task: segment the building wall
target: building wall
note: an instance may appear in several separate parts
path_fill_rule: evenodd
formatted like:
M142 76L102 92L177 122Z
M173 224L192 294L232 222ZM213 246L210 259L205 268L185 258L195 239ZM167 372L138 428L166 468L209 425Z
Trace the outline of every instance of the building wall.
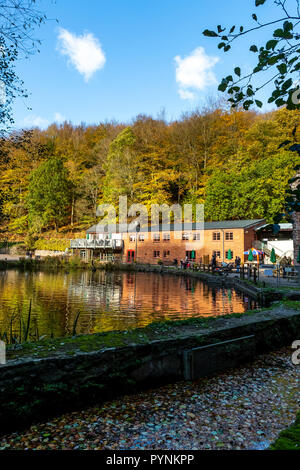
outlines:
M145 263L155 264L160 260L166 263L172 263L174 259L180 260L185 259L186 251L195 251L196 255L195 262L206 262L208 256L210 260L214 251L219 252L218 261L228 261L226 257L226 253L230 248L234 257L239 256L243 262L243 252L251 248L256 236L255 232L252 228L247 230L241 229L207 230L201 231L186 231L189 236L189 240L182 240L182 232L179 239L174 237L174 232L170 232L170 241L164 241L163 237L166 232L142 233L138 234L138 240L136 245L135 234L123 234L124 244L123 262L128 261L128 250L135 251L137 246L137 253L136 260ZM233 234L233 240L226 240L226 231ZM200 240L193 241L193 233L200 233ZM219 233L220 240L214 240L213 233ZM154 241L154 236L160 234L160 241ZM141 235L145 235L145 241L141 242L139 238ZM154 251L159 252L158 256L154 257ZM169 253L165 257L165 251Z
M299 263L297 263L297 259L299 251L300 241L300 212L296 212L298 213L295 213L293 218L294 222L293 238L294 242L294 261L295 265L299 265Z

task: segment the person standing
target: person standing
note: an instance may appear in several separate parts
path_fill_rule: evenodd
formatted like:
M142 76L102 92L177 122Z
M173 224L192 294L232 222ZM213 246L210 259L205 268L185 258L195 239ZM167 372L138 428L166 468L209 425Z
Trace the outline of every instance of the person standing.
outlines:
M211 262L212 270L214 274L216 268L217 262L216 257L216 253L213 253L212 259Z

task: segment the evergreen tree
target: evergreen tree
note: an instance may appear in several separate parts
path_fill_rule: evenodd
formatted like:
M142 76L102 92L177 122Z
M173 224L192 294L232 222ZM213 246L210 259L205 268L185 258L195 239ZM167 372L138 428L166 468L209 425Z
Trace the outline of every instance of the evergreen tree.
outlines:
M71 186L68 177L68 173L61 159L57 158L52 158L41 164L31 175L28 190L27 203L29 215L29 221L30 227L34 230L45 228L53 224L56 230L60 224L66 223L67 217L67 212L70 201Z

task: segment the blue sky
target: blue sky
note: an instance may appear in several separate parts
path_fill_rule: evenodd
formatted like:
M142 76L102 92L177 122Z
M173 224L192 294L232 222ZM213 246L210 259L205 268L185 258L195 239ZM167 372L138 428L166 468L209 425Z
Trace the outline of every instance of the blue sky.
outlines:
M230 53L225 54L217 48L217 40L206 38L201 34L204 29L214 29L218 23L229 26L233 24L252 24L251 13L255 10L269 15L277 13L265 7L253 8L254 0L56 0L41 0L41 7L49 17L59 21L49 21L36 32L42 43L40 53L18 63L17 70L31 95L28 100L18 99L14 106L16 127L45 126L54 121L69 120L76 124L83 122L92 124L108 120L129 121L139 113L150 114L155 117L164 109L168 120L177 119L181 114L203 104L206 97L217 94L217 85L222 77L232 72L234 66L240 65L247 71L254 62L254 55L246 49L258 38L262 40L267 37L263 34L257 35L236 45Z

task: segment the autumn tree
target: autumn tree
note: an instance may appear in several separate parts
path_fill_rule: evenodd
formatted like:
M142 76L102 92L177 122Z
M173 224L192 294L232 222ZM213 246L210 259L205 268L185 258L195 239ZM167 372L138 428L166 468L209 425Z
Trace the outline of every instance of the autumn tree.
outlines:
M27 204L29 216L29 220L30 228L36 232L53 224L57 231L58 226L66 222L67 212L71 197L71 185L68 176L68 172L64 166L63 161L58 158L52 158L41 164L36 170L31 173L28 189Z
M255 36L256 31L273 29L268 38L267 42L260 45L253 43L250 47L250 52L257 56L256 64L250 73L243 74L240 66L235 67L233 74L223 78L219 86L220 92L227 92L229 96L228 100L234 108L242 105L246 111L253 105L261 108L264 102L258 99L258 94L270 84L272 85L272 91L267 103L274 103L278 107L285 106L289 110L297 110L299 114L300 104L300 93L299 84L296 80L300 69L300 0L294 0L289 3L285 0L255 0L255 7L260 8L263 14L263 6L275 6L274 11L279 12L272 19L262 20L258 10L252 13L253 26L246 28L242 26L233 25L229 27L223 27L220 23L214 31L206 29L203 33L206 37L219 38L218 48L227 53L242 36ZM286 205L284 213L278 214L274 220L278 221L284 216L290 217L296 212L300 212L300 146L295 137L300 117L298 113L298 121L290 134L290 138L282 142L278 142L279 147L296 153L298 157L293 178L288 181L291 186L287 189Z
M103 181L103 186L102 190L103 194L103 202L114 204L117 208L119 196L127 196L129 199L129 203L137 202L134 199L134 185L136 184L136 180L138 169L137 153L135 148L136 138L131 128L132 127L127 127L116 137L110 145L106 161L104 165L105 177Z

